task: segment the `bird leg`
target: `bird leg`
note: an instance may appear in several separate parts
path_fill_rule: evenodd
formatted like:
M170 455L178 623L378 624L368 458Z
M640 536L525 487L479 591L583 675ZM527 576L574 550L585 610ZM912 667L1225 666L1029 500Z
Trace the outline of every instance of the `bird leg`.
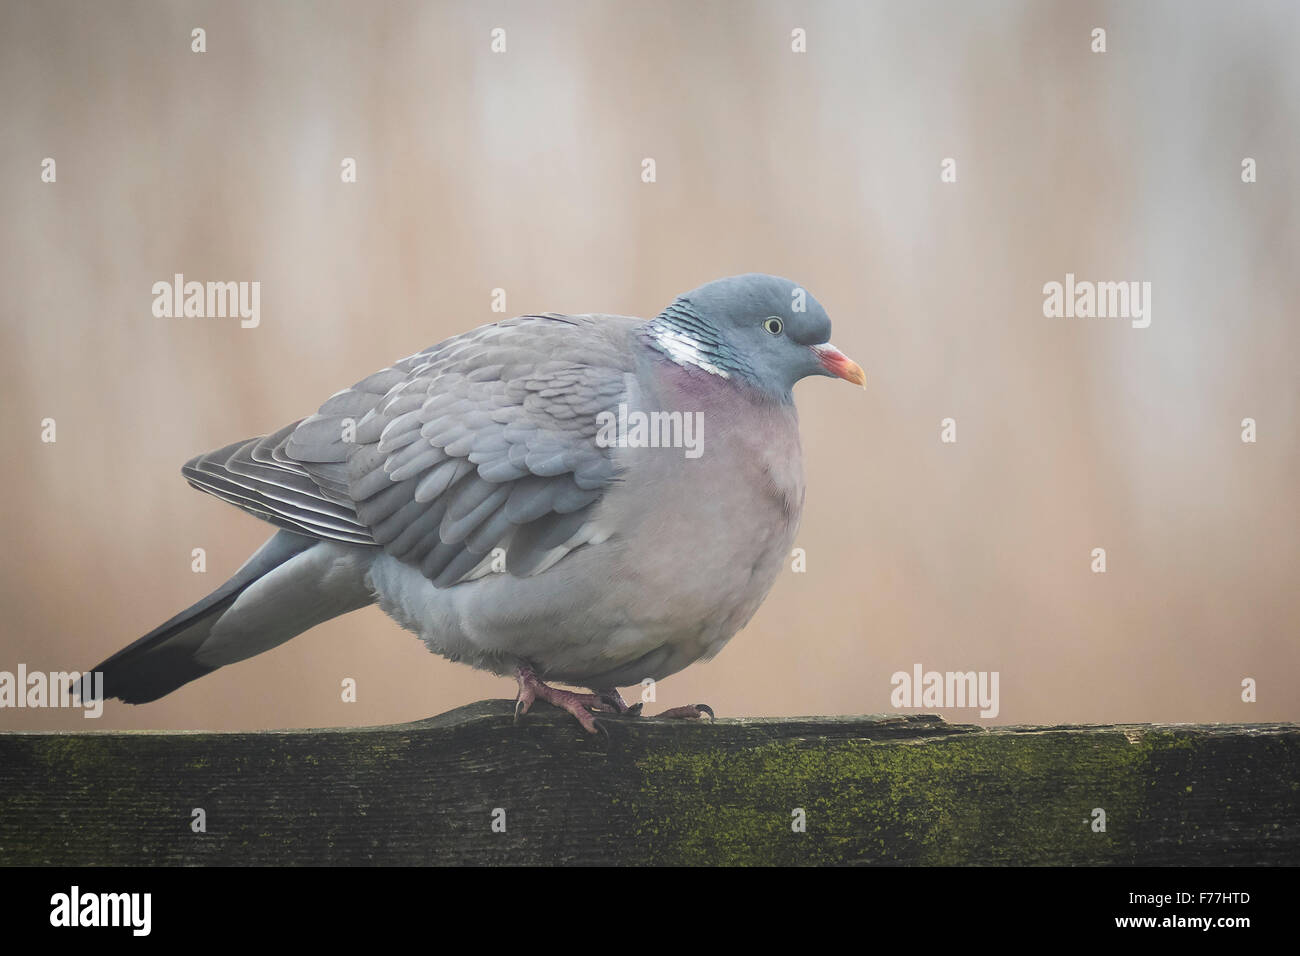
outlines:
M628 705L622 697L617 688L592 688L594 694L607 704L614 713L627 716L640 716L643 705L640 701L634 705Z
M628 716L640 716L643 705L639 702L629 707L616 688L596 689L594 693L586 694L554 688L544 683L530 666L521 666L514 672L520 690L516 698L515 719L516 724L528 712L535 701L542 700L573 715L588 733L596 734L600 730L592 711L605 711ZM710 719L714 719L714 712L706 703L675 707L653 716L670 719L698 719L707 714Z
M696 704L678 706L652 716L659 718L678 719L701 719L706 713L711 721L716 719L712 708L706 704Z
M596 696L613 708L615 713L627 716L641 716L643 704L639 702L630 706L624 701L616 688L592 688ZM697 704L674 707L653 716L657 718L678 719L701 719L706 713L711 720L715 718L714 712L708 704Z
M594 709L607 709L611 707L611 703L598 694L582 694L551 687L543 682L529 666L518 667L515 673L519 688L515 711L515 722L519 723L522 716L527 714L533 703L540 699L573 715L588 733L595 734L599 729L591 712Z

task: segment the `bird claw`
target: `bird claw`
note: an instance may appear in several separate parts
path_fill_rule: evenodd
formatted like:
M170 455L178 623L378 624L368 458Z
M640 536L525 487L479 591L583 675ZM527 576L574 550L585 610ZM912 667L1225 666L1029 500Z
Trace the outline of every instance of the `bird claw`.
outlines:
M569 713L577 719L588 734L603 733L607 739L612 739L606 722L595 715L608 712L618 716L641 717L643 712L643 702L628 706L616 689L598 690L591 694L582 694L550 687L539 678L530 667L520 667L515 674L520 689L515 705L514 724L519 725L535 701L540 699ZM717 719L713 710L707 703L675 707L653 716L665 719L700 719L707 716L711 722Z
M711 722L717 720L713 710L708 704L696 704L675 707L656 715L657 718L678 719L700 719L706 714Z
M531 669L524 667L515 672L519 690L516 702L514 723L518 726L523 715L527 714L533 702L539 699L567 712L576 718L586 732L593 735L603 731L608 738L608 730L600 727L591 709L603 701L596 695L582 694L550 687L541 681Z
M596 691L595 695L608 711L615 714L621 715L629 713L630 709L615 689L610 691Z

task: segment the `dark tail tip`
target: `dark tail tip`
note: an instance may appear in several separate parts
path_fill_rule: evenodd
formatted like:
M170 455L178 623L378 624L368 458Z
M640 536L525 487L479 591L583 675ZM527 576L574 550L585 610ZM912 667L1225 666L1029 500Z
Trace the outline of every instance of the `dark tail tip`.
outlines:
M161 648L141 653L136 658L111 659L92 669L103 674L103 695L105 699L117 698L128 704L140 704L156 700L216 669L199 663L193 659L192 650L187 647ZM85 700L84 680L76 686ZM92 684L87 690L97 690Z

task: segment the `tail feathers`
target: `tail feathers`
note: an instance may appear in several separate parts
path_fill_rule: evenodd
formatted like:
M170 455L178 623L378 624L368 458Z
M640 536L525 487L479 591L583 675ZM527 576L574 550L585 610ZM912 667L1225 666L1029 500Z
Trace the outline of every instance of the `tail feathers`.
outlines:
M221 664L205 664L196 657L199 648L210 635L214 626L247 588L278 567L317 543L316 539L286 531L278 531L222 586L192 606L110 657L93 669L103 675L104 698L119 698L125 702L135 704L153 701L216 669ZM79 683L76 691L83 692Z

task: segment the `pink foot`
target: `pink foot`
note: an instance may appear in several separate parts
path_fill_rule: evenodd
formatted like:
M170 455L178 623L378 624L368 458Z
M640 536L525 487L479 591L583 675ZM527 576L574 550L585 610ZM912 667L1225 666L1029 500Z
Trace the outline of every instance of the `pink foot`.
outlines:
M593 688L595 695L618 714L629 716L640 716L644 705L640 702L630 706L624 701L616 688ZM715 719L714 711L708 704L698 704L675 707L654 716L658 718L677 719L700 719L706 714L711 720Z
M653 716L658 718L677 719L700 719L706 714L711 721L716 719L712 708L706 704L694 704L675 707Z
M629 716L640 716L643 705L639 702L634 705L628 705L624 700L617 689L612 688L592 688L593 692L605 706L601 709L608 709L617 714Z
M515 674L519 687L515 712L515 722L519 724L521 716L527 714L535 700L542 700L573 715L588 733L595 734L600 730L590 710L595 709L611 709L611 702L596 694L584 694L553 688L542 682L530 667L520 667Z

